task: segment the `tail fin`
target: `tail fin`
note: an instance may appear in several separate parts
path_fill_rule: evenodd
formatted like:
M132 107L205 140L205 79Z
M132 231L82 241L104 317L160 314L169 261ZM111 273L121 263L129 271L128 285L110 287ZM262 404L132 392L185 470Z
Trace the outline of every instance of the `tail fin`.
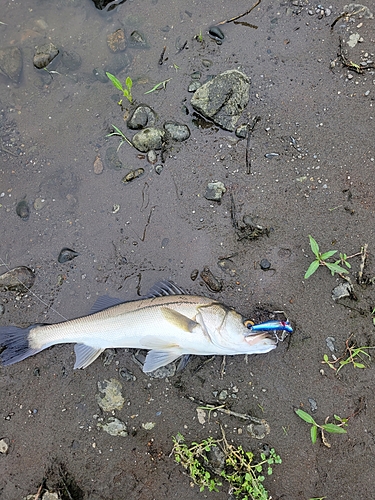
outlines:
M5 349L0 352L0 355L1 364L5 366L13 364L23 360L39 352L45 348L35 349L29 347L29 342L28 338L30 330L37 325L32 325L26 328L20 328L12 326L4 327L0 327L0 351L4 347Z

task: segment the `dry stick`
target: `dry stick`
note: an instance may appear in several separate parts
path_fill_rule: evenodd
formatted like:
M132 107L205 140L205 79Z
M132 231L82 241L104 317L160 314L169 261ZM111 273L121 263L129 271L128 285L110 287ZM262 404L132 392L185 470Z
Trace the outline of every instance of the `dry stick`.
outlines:
M242 14L234 17L228 20L225 20L220 22L216 24L217 26L232 22L245 16L248 14L261 3L261 0L258 0L249 10Z
M367 251L368 245L367 243L362 247L361 252L361 260L360 269L358 275L358 280L359 284L362 284L364 268L367 255Z
M16 277L15 277L18 282L27 290L27 292L31 294L49 309L61 317L64 321L68 321L68 319L56 310L50 305L48 304L44 301L29 288L20 280ZM0 256L0 266L4 266L7 270L9 273L11 270L7 264Z
M260 116L256 116L253 120L252 124L251 126L248 122L247 127L247 133L246 154L246 173L249 174L251 173L251 168L250 147L250 143L251 135L257 122L261 120Z
M265 419L260 419L252 416L248 414L239 413L228 409L221 406L217 406L209 404L197 399L192 396L187 396L190 400L204 408L208 409L210 411L216 411L245 420L249 420L255 423L264 425L268 425Z

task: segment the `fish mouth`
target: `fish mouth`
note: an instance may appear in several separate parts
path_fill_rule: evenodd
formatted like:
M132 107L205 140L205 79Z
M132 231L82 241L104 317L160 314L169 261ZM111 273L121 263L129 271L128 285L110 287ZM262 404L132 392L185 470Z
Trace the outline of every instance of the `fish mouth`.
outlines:
M275 345L278 343L278 339L274 332L256 332L252 333L249 333L251 334L245 336L246 343L252 346L256 346L257 344L270 345Z

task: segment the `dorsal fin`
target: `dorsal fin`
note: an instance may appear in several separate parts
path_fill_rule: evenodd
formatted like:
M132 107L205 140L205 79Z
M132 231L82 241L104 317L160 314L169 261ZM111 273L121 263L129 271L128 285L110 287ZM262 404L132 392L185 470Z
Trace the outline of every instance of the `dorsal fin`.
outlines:
M152 287L148 293L145 298L151 298L164 296L177 295L186 295L186 291L179 287L172 281L167 280L163 280L158 282Z

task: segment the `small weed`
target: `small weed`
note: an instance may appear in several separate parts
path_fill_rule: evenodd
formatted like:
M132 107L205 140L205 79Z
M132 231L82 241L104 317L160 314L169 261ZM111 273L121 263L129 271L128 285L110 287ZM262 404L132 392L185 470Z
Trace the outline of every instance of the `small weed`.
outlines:
M197 33L194 37L194 39L195 39L200 43L204 42L203 41L203 39L202 30L200 30L198 35Z
M162 81L157 84L151 89L145 92L144 94L148 94L153 92L157 90L164 89L166 89L166 84L173 78L169 78L169 79Z
M269 500L269 494L262 484L265 479L264 470L268 476L272 474L272 466L277 463L281 463L281 459L272 448L268 457L262 452L260 462L253 464L253 453L244 451L241 446L235 447L227 442L223 432L223 438L219 440L210 437L200 442L193 442L189 447L185 442L184 437L180 434L173 438L174 445L173 450L176 462L184 467L195 484L199 486L201 491L207 488L211 491L219 491L219 487L222 486L222 479L228 482L230 495L242 500ZM207 455L212 449L217 447L221 448L225 456L225 464L220 475L210 472L210 463Z
M340 253L340 259L334 262L330 262L327 260L337 253L337 250L332 250L327 252L321 253L318 244L314 238L310 234L309 236L311 249L316 258L310 265L305 274L304 278L306 279L316 272L319 266L326 266L330 270L332 275L336 273L340 274L349 272L338 264L343 264L350 269L351 265L346 261L349 257L345 254Z
M317 439L318 428L321 430L323 443L330 448L330 446L325 439L324 432L342 434L348 432L342 427L346 427L348 419L343 419L335 414L334 416L335 420L340 422L339 424L327 423L327 418L325 424L321 425L317 424L312 416L306 412L300 409L296 409L295 412L300 418L311 425L310 433L311 435L311 440L314 445Z
M375 347L363 346L359 347L355 347L355 345L349 345L350 338L346 340L346 347L344 355L339 358L334 359L330 360L327 354L324 354L322 363L326 364L338 374L341 369L345 366L351 363L356 368L362 369L367 367L362 361L364 361L362 356L366 356L368 361L371 357L367 351Z
M125 84L125 88L121 83L115 76L108 72L106 72L106 76L107 76L114 86L116 88L122 92L123 92L123 96L127 98L127 99L131 104L133 100L131 92L133 84L133 83L132 79L128 76L126 79ZM119 103L121 105L122 103L122 99Z
M128 139L120 129L112 124L113 125L111 125L114 130L112 133L108 134L107 133L107 137L115 136L119 136L121 139L121 141L117 149L117 152L124 142L126 142L130 145L133 146L132 142Z

